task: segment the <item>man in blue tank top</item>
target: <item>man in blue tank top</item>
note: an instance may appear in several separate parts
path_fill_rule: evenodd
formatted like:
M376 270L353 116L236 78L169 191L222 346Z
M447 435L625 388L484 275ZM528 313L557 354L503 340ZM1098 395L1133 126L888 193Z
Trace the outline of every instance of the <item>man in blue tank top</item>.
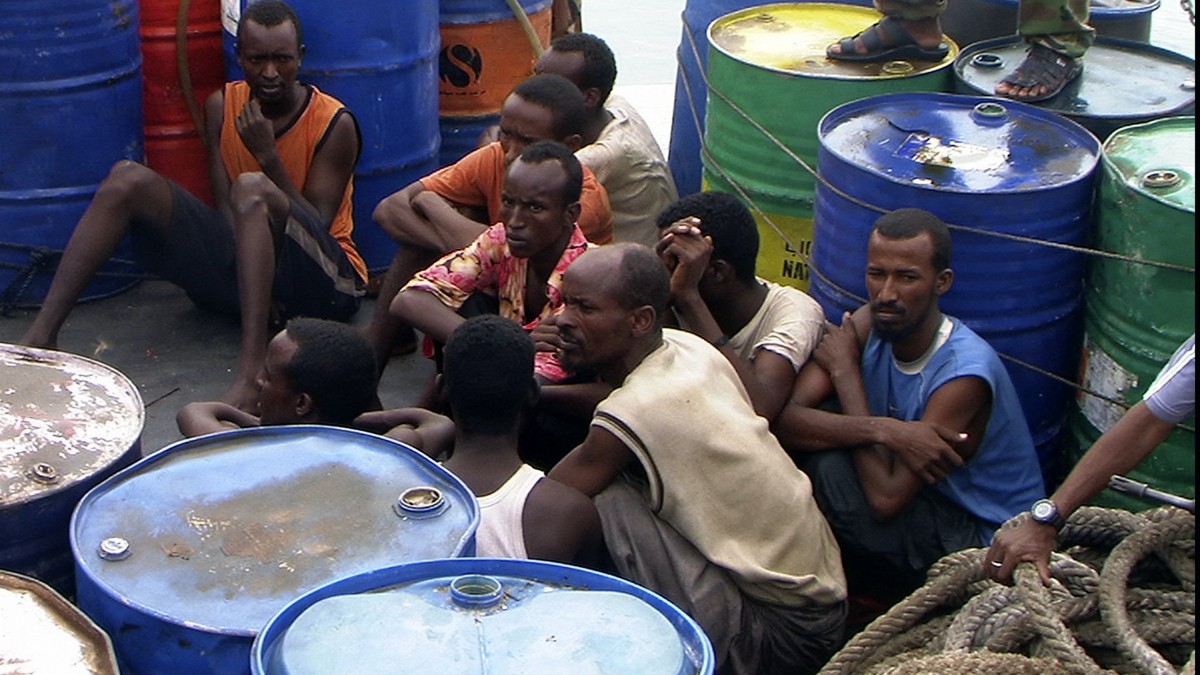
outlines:
M877 591L907 592L921 583L929 566L946 553L989 544L996 527L1046 494L1036 454L1013 384L994 350L964 323L939 311L939 298L952 287L954 275L950 265L951 239L946 225L933 214L917 209L900 209L880 217L870 235L866 276L869 302L829 330L810 362L799 372L792 399L778 418L774 429L785 447L813 479L818 500L840 542L852 590L856 582L884 579L888 587ZM816 406L835 395L841 412L835 413Z

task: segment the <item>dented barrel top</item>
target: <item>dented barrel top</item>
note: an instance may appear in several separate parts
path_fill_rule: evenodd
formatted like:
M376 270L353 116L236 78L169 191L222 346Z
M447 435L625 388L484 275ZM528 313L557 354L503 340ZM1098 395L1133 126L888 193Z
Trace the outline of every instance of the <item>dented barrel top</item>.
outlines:
M1089 178L1099 162L1100 147L1097 139L1081 126L1058 115L1033 106L1006 100L931 93L886 94L855 101L830 111L818 126L822 149L855 166L892 181L946 191L1002 193L1045 190Z
M479 518L477 503L463 482L413 448L384 437L348 429L311 425L241 429L186 440L167 447L105 481L82 500L71 521L71 543L80 573L118 601L173 623L212 632L250 636L291 599L324 583L364 571L411 560L454 557L470 552Z
M0 615L3 619L3 628L0 632L0 664L4 673L52 673L56 675L116 675L118 671L111 642L106 634L82 612L46 584L26 576L0 570Z
M708 39L712 47L736 60L771 70L811 77L826 77L842 79L879 79L909 77L930 71L951 67L958 52L958 46L948 37L944 38L950 49L946 57L938 62L901 60L876 63L859 63L827 59L825 52L827 47L841 38L856 34L879 20L879 13L871 8L844 4L822 3L781 3L757 6L730 13L713 21L708 30Z
M1104 144L1104 161L1109 170L1122 177L1131 188L1159 202L1187 211L1195 212L1196 204L1195 117L1173 117L1125 127L1113 133Z
M140 441L144 420L144 410L138 390L127 377L107 365L79 356L62 352L0 343L0 451L0 509L58 492L87 479L118 460Z

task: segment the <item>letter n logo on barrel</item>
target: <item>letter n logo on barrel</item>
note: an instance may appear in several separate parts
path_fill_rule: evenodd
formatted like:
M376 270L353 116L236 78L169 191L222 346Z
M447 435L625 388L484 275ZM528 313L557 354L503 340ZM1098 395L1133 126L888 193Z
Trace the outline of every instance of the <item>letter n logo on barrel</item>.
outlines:
M479 81L483 67L483 59L479 50L468 45L459 43L446 46L441 50L439 57L439 76L442 81L452 86L463 88Z

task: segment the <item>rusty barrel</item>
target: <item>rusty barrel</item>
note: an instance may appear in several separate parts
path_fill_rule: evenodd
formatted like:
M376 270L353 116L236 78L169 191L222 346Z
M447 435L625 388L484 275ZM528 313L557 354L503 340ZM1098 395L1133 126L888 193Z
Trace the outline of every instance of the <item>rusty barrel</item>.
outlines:
M473 554L479 511L474 496L459 479L413 448L384 437L348 429L310 425L242 429L188 439L165 448L103 482L81 501L71 521L71 543L77 566L77 598L80 607L112 636L123 673L242 673L250 671L250 643L267 620L296 597L335 580L401 562Z

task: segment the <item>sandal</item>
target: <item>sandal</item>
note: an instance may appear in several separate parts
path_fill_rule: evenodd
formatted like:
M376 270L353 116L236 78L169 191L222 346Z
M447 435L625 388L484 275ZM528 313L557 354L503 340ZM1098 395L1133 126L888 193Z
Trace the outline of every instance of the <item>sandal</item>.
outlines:
M832 45L825 51L829 59L851 62L874 62L900 60L941 61L948 55L950 49L946 43L941 43L935 48L925 48L918 44L910 33L902 27L899 21L890 17L886 17L852 37L842 38L837 44L841 52L832 52ZM860 39L867 52L861 54L856 52L855 39Z
M1032 44L1023 62L1000 82L1019 88L1026 88L1041 86L1046 88L1047 92L1038 96L1020 96L1012 94L996 94L1016 101L1032 103L1048 100L1058 95L1066 85L1075 79L1082 72L1083 64L1081 59L1069 57L1056 52L1040 44Z

